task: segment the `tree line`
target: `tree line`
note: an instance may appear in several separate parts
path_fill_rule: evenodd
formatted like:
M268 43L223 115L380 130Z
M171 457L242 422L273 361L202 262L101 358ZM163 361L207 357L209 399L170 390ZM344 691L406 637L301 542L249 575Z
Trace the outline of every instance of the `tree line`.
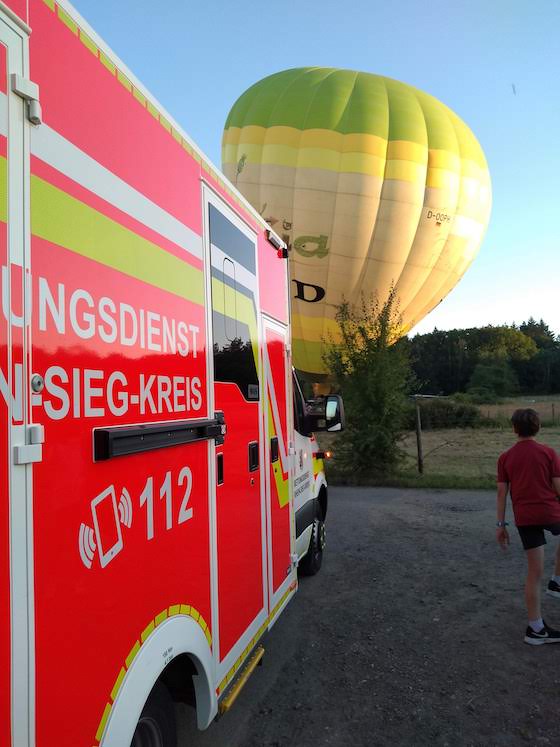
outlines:
M519 393L536 394L548 394L560 392L560 339L543 320L530 319L520 325L479 327L441 331L436 328L433 332L414 336L407 341L411 363L419 393L444 394L466 393L473 402L493 401L498 397L514 395Z

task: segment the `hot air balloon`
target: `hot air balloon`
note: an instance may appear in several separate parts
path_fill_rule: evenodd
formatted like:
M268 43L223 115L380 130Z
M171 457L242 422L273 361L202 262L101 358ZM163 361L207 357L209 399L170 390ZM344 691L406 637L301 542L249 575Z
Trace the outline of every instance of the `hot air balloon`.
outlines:
M374 294L382 304L394 286L405 333L434 308L458 282L478 252L489 218L491 199L490 177L484 154L472 132L456 114L432 96L401 82L374 74L337 69L312 67L286 70L260 80L239 97L231 109L224 129L222 159L225 174L286 242L291 250L292 305L294 366L315 382L329 374L321 357L327 340L337 338L336 309L343 299L351 302Z

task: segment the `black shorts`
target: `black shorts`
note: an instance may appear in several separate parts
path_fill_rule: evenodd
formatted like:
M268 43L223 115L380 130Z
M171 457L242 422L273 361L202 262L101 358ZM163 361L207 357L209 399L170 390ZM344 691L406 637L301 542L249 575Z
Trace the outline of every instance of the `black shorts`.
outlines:
M545 545L546 541L544 532L545 530L550 532L554 535L560 535L560 523L553 523L555 524L541 525L535 525L517 526L518 531L521 538L522 543L525 550L533 549Z

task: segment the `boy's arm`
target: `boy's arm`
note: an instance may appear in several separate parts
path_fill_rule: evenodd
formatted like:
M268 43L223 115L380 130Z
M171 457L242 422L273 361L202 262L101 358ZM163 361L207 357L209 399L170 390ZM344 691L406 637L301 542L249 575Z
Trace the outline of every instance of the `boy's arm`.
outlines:
M560 477L552 477L552 480L554 488L558 496L560 496Z
M497 482L497 500L496 504L497 516L497 522L503 524L505 520L506 503L509 487L509 483L505 482ZM504 550L510 542L509 534L506 527L502 525L496 528L496 540ZM558 478L560 485L560 478Z

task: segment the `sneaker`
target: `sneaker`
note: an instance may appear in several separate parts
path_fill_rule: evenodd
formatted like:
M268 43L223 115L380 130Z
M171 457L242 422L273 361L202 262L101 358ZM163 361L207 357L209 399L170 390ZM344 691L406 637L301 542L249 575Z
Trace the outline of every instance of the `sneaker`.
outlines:
M542 631L536 632L529 626L527 627L524 642L531 645L539 645L551 643L560 643L560 632L551 628L545 623Z
M555 581L551 579L548 584L546 593L551 596L555 597L560 598L560 585Z

